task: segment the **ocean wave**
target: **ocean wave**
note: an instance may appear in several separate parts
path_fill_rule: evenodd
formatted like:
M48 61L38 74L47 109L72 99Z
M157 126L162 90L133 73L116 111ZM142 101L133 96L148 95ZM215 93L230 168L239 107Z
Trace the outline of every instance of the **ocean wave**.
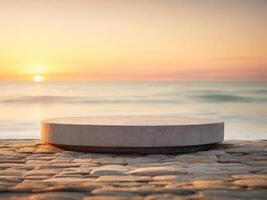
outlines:
M39 95L34 96L30 95L18 96L6 96L0 98L0 103L3 104L49 104L53 103L76 104L133 104L175 104L188 102L193 101L208 103L220 102L225 103L231 102L236 103L250 103L267 102L267 98L260 97L254 96L244 96L236 94L219 93L215 93L209 94L203 93L205 94L197 94L191 95L193 94L188 95L186 94L180 97L174 96L169 95L169 96L164 95L158 96L150 96L134 97L130 96L116 97L109 96L105 97L75 96L51 95Z
M206 94L204 95L199 95L195 96L195 98L202 101L211 102L245 102L250 103L248 102L253 102L261 100L262 99L258 99L250 97L246 97L237 95L227 94Z
M39 103L37 104L56 103L86 103L102 104L109 103L160 103L178 103L178 101L173 99L133 99L129 98L123 99L88 99L91 97L78 97L62 96L46 95L43 95L39 96L28 96L10 97L2 98L0 99L0 103L13 104L11 103L18 104L32 104Z
M257 90L252 90L251 92L262 94L267 94L267 89L261 89Z
M5 103L43 103L60 102L72 102L78 100L74 97L61 96L47 95L44 95L40 96L26 96L12 97L8 97L0 99L0 102Z

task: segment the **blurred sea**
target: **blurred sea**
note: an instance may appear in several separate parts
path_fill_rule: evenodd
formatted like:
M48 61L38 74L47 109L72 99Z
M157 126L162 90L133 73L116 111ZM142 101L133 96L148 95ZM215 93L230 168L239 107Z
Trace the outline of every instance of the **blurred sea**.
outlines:
M41 119L66 116L107 115L175 115L201 117L214 117L219 119L225 121L225 139L267 139L267 82L199 82L193 81L191 82L43 82L39 83L23 82L0 82L0 138L39 138L39 123Z

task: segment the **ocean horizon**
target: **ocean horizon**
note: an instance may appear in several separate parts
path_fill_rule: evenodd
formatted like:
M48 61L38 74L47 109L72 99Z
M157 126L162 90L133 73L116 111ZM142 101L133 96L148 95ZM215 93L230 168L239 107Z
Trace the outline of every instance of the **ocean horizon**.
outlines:
M39 129L40 121L47 118L74 116L113 115L173 115L180 116L216 118L225 122L225 139L267 139L267 82L263 81L240 81L236 82L226 81L188 81L166 82L88 82L84 81L76 82L10 82L0 82L0 108L1 112L0 119L0 139L32 139L39 138L40 133Z

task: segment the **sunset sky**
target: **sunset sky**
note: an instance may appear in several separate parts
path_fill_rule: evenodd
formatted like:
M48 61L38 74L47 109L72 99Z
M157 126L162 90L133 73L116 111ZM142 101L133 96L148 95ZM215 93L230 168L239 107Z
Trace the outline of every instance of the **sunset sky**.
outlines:
M267 0L261 0L182 0L60 0L56 1L44 0L0 0L0 80L31 80L33 75L42 75L45 80L267 80Z

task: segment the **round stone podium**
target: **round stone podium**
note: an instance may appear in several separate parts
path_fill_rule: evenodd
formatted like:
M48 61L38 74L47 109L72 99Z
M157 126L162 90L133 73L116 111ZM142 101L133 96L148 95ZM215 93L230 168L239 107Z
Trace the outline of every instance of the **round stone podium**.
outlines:
M169 153L186 152L207 149L213 147L218 143L222 142L224 138L224 123L213 119L180 117L174 116L99 116L77 117L68 117L43 120L41 123L41 136L43 142L51 144L70 150L93 152L122 153Z

